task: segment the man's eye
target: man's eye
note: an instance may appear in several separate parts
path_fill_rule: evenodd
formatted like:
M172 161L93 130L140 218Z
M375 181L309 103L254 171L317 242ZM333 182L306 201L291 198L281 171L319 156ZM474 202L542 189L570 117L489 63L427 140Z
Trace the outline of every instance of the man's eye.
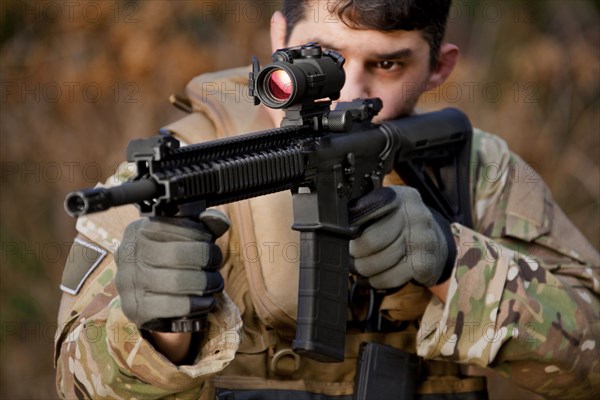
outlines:
M391 69L400 67L400 64L396 62L387 60L383 61L380 61L376 63L377 68L383 69L385 70L389 70Z

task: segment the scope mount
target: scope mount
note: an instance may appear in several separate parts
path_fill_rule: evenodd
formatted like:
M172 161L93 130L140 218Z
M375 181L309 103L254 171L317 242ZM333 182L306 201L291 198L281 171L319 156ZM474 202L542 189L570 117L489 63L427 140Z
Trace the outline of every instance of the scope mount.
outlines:
M261 103L270 108L282 108L285 114L280 126L308 126L316 131L345 132L350 131L353 120L357 120L358 113L347 111L331 110L332 100L337 100L340 96L340 92L345 80L345 74L343 68L345 58L335 51L327 49L323 50L315 41L303 45L279 49L272 55L272 62L261 69L259 61L256 57L252 57L252 71L249 75L249 92L254 101L255 106Z

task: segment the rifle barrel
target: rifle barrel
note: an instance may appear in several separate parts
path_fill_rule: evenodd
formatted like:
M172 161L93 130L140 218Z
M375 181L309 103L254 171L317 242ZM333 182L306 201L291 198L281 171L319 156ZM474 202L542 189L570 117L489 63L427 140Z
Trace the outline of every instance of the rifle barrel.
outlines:
M112 207L132 203L136 203L156 198L159 194L159 188L156 182L152 179L142 179L137 181L127 182L117 186L109 188L101 188L86 189L72 192L67 195L64 205L68 215L76 217L89 213L107 210Z

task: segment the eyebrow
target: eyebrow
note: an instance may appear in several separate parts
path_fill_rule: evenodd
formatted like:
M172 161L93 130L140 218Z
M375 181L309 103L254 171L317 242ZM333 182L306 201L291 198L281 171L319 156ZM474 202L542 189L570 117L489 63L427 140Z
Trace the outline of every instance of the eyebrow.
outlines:
M384 53L374 54L373 57L377 59L384 60L391 60L406 59L410 58L413 54L413 53L412 49L406 48L405 49L401 49L397 51L389 53Z
M404 48L399 50L388 53L374 53L369 57L379 60L398 60L407 59L413 56L413 50L409 48ZM328 42L323 40L319 40L315 38L313 41L318 43L320 46L343 53L343 49L341 49Z
M310 41L315 42L322 47L337 51L339 52L340 50L339 48L330 43L329 43L325 40L320 40L316 38L315 38Z

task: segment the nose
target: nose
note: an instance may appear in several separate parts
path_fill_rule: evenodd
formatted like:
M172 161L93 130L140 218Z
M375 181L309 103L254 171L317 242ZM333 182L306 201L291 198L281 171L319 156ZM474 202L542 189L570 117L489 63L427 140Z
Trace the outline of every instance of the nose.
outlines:
M346 61L344 67L346 78L345 83L341 91L339 102L349 101L358 98L365 98L369 97L369 84L367 75L362 66L356 63Z

